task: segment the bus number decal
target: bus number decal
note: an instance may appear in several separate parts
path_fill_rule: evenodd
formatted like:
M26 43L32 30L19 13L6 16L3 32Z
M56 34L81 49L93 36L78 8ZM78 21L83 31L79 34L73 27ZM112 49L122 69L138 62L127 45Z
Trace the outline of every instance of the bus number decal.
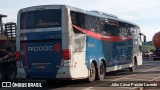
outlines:
M91 43L89 43L88 46L89 47L93 48L94 46L95 48L95 44Z

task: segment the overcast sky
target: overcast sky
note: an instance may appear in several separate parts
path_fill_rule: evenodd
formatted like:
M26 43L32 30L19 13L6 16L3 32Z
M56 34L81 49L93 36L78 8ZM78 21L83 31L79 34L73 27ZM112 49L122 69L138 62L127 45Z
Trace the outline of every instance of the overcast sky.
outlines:
M5 19L2 20L5 22L16 22L17 18L17 13L19 9L26 7L34 6L38 5L55 4L63 4L72 6L87 10L97 10L112 14L113 14L117 16L121 19L122 19L136 23L139 27L140 26L142 33L146 34L147 38L147 42L148 41L152 40L153 35L157 32L160 31L160 0L0 0L0 14L5 14L9 16Z

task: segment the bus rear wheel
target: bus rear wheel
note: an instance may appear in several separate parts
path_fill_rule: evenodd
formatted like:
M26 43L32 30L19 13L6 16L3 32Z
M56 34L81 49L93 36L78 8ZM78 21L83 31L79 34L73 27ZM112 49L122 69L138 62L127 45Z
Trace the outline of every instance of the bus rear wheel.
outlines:
M104 80L105 76L105 66L103 62L104 61L100 61L100 62L98 70L98 79L100 80Z
M95 81L96 73L96 69L94 63L92 61L91 65L88 78L88 81L91 82Z

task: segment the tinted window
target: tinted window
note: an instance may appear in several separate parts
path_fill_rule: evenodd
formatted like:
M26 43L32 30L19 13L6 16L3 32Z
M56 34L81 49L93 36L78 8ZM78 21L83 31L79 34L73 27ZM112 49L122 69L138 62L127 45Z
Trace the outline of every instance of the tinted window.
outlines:
M127 23L121 22L117 23L120 24L118 26L119 32L119 36L132 36L133 32L135 29L134 30L135 26Z
M71 16L72 24L73 24L79 27L84 28L85 28L84 19L85 21L85 14L77 12L71 12ZM75 33L82 34L82 32L81 32L75 28L73 27L74 34Z
M61 15L62 17L61 13L61 10L59 9L51 9L49 10L41 10L33 11L23 12L21 13L20 24L20 28L22 29L26 28L24 29L28 29L43 28L57 27L61 27Z
M98 17L93 16L89 15L85 15L85 28L93 32L94 32L98 33L100 29L100 18Z
M116 20L105 18L97 17L90 15L89 15L82 13L71 11L71 16L72 24L73 24L84 29L89 30L93 32L99 33L99 34L107 36L132 36L132 33L134 29L134 26L130 24L122 22L120 22ZM74 33L79 33L77 34L83 33L81 32L75 28L73 26Z
M119 31L117 26L116 25L116 20L109 19L105 19L104 25L103 28L104 26L103 30L103 34L108 36L118 36L119 35ZM105 33L106 34L104 34L104 33Z

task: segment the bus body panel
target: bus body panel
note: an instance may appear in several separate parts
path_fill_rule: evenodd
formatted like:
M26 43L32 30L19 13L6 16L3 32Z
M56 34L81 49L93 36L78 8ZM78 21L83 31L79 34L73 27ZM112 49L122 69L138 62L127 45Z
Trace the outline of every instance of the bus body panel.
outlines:
M137 26L137 30L133 33L135 33L134 44L133 43L134 47L132 48L134 48L133 52L134 50L134 57L136 58L137 62L136 64L138 65L142 65L143 61L142 63L143 59L142 54L142 40L139 34L141 33L139 28Z
M139 50L139 45L141 45L141 41L138 38L139 32L135 33L134 35L127 39L123 40L123 39L128 37L120 36L106 36L98 34L96 34L100 32L93 33L95 32L90 29L86 30L84 29L86 28L78 27L82 33L81 34L77 34L74 30L75 30L75 26L73 25L71 15L71 11L79 12L92 17L96 17L103 18L107 17L106 20L112 18L110 19L114 19L111 21L119 22L123 22L124 24L123 20L119 20L118 18L109 17L104 15L97 14L89 15L93 13L88 13L88 11L83 10L63 5L47 5L43 6L37 6L24 9L20 10L18 16L19 17L21 16L20 13L23 12L35 11L51 9L61 9L62 14L61 15L61 27L38 28L36 29L21 29L20 26L20 17L17 21L18 25L17 38L17 51L21 51L21 61L23 62L25 70L27 73L31 78L44 79L52 78L57 79L72 79L87 78L89 75L90 66L93 61L97 62L96 63L96 68L100 67L99 66L99 63L102 59L105 63L106 67L106 72L118 70L125 68L128 68L133 66L133 59L135 55L138 60L138 65L142 65L141 52L137 50ZM70 54L71 56L70 60L63 60L63 50L70 50ZM24 49L25 46L27 51L27 56L25 56ZM121 41L117 41L117 38L121 39ZM28 64L27 66L26 62L28 58ZM25 42L26 46L22 44ZM136 35L137 39L134 39ZM92 21L88 23L92 23ZM115 23L110 23L113 24Z
M40 79L43 78L69 78L73 77L72 71L70 71L70 69L73 70L68 66L71 66L71 62L65 61L62 60L62 50L71 48L69 38L72 36L68 34L69 32L67 31L69 27L68 23L68 14L67 7L56 5L57 6L47 5L45 6L38 6L26 8L19 11L18 17L21 17L20 13L23 12L27 14L28 12L45 10L60 9L62 13L61 16L62 27L47 28L29 29L21 29L20 25L22 26L20 23L20 18L17 19L19 26L18 25L17 36L17 51L21 51L21 62L23 63L23 67L29 77L34 78ZM27 52L25 54L24 51L24 46ZM24 19L25 21L25 16ZM23 44L25 43L26 45Z
M132 61L133 49L132 51L133 45L132 40L123 41L119 42L111 42L100 40L98 40L95 38L88 36L87 39L86 56L87 60L91 60L94 59L98 62L99 62L100 58L104 58L106 62L106 66L108 67L115 66L119 65L132 63ZM114 51L115 52L110 52L110 51ZM96 64L98 65L98 63Z
M28 72L31 75L29 76L47 75L49 74L45 72L39 73L35 73L35 70L52 69L54 69L55 74L52 76L56 76L56 72L57 73L61 63L62 57L62 44L61 31L56 31L52 32L38 32L28 33L26 34L27 40L23 41L22 40L20 45L21 55L21 59L25 66L30 69ZM27 51L26 55L24 51L26 49ZM19 36L23 37L23 33ZM24 47L24 44L26 44L26 47ZM33 74L32 72L33 69Z
M73 38L74 43L72 44L73 46L73 52L72 57L73 55L72 59L73 61L72 60L73 64L74 76L73 78L87 78L88 76L88 72L89 70L87 68L86 51L86 35L82 34L75 34Z

